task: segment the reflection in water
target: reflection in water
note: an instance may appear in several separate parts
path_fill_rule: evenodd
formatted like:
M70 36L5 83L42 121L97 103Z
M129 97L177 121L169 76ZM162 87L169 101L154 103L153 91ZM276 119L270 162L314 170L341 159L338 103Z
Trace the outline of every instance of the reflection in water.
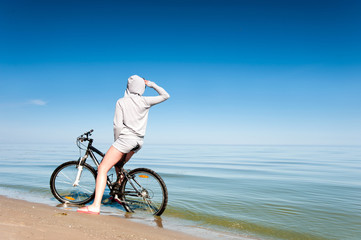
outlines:
M163 221L161 217L159 216L154 216L154 222L156 223L157 227L162 228L163 228Z

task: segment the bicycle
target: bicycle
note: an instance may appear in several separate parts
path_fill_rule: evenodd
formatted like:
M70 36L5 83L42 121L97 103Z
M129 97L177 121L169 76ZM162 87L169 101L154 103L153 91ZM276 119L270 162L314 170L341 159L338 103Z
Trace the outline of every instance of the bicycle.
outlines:
M110 191L111 199L124 206L126 212L148 212L154 215L159 216L163 213L167 205L168 197L168 192L165 184L162 178L153 170L145 168L138 168L131 170L126 170L122 168L121 172L117 172L117 181L112 182L109 175L107 177L107 185ZM76 143L80 151L85 149L85 154L76 161L72 161L66 162L57 167L52 174L50 180L50 189L55 198L62 203L69 203L79 205L85 204L93 200L95 195L95 186L97 170L85 162L89 156L92 160L97 168L100 164L94 153L98 154L103 158L105 154L98 150L92 145L94 140L90 137L93 131L93 129L77 137ZM118 185L119 175L123 173L123 181ZM82 148L84 142L88 142L86 149Z

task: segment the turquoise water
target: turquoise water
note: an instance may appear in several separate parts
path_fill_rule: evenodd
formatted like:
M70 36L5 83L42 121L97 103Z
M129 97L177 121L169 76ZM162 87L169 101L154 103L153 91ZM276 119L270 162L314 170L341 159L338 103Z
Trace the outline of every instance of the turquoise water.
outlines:
M126 168L147 167L159 173L166 182L169 193L169 204L159 223L159 219L155 222L169 228L182 228L186 231L214 239L361 239L361 148L354 146L267 146L205 145L155 145L145 144L142 150L127 164ZM40 202L55 206L59 204L52 196L49 189L49 178L54 169L63 162L77 159L80 153L75 145L27 145L19 149L14 145L0 144L0 194L29 201ZM124 211L120 206L107 204L103 211L109 214L124 216ZM154 222L150 219L134 218L137 221ZM107 146L99 146L100 150L105 151Z

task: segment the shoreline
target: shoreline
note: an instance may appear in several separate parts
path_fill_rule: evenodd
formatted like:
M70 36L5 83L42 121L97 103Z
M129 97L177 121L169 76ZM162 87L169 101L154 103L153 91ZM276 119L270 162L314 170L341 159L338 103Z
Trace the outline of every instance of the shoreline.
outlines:
M69 238L95 240L102 239L133 240L164 240L168 239L179 240L201 240L201 238L175 231L131 221L119 217L106 215L91 215L58 208L44 204L9 198L5 196L0 195L0 239L28 239L33 240L44 239L65 239Z

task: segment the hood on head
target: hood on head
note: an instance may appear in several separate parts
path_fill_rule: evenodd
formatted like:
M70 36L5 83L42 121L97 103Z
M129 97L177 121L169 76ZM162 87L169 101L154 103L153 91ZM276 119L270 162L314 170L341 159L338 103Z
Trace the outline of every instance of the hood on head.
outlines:
M132 93L133 94L143 95L146 86L145 85L144 79L138 76L139 75L134 75L130 77L129 76L128 81L127 88L125 92L125 96L126 96Z

